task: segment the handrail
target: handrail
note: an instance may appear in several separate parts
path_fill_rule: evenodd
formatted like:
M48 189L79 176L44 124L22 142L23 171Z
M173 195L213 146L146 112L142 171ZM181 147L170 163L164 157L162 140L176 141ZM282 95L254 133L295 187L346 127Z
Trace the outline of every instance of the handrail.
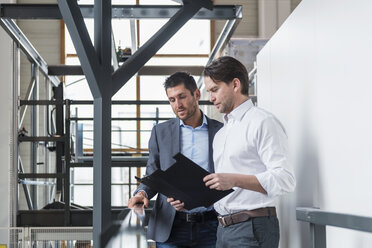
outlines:
M296 210L296 219L300 221L309 222L310 224L310 228L311 248L326 248L326 226L332 226L372 233L372 217L368 217L346 214L337 213L333 212L325 211L315 208L298 207Z

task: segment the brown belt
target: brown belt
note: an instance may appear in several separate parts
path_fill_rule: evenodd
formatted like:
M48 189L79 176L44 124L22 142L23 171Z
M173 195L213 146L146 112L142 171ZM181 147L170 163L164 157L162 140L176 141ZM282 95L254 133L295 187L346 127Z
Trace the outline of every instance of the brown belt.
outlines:
M251 210L246 210L231 214L228 215L218 216L218 220L222 227L226 227L235 224L247 221L252 218L259 217L276 216L276 211L275 207L265 207L267 208L262 208Z

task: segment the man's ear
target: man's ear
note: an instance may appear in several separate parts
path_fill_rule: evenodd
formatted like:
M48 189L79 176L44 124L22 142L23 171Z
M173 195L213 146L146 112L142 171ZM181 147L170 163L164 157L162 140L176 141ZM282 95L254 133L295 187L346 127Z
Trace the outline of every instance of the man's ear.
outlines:
M197 88L194 92L194 94L197 100L199 100L201 96L200 90L198 89Z
M241 83L239 79L238 78L234 78L232 81L233 87L234 92L240 92L241 90Z

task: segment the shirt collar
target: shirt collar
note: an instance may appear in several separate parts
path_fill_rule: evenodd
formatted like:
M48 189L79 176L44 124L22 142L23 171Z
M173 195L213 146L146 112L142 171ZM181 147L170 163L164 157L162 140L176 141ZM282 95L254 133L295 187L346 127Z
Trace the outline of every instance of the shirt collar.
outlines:
M203 119L202 125L200 125L200 127L204 126L208 126L208 124L206 116L205 117L204 113L202 113ZM180 119L180 126L183 127L188 126L186 125L185 125L183 121Z
M243 117L246 112L254 106L251 99L249 99L245 101L237 107L231 112L229 114L225 114L223 120L224 118L224 123L228 123L227 122L232 119L240 121Z

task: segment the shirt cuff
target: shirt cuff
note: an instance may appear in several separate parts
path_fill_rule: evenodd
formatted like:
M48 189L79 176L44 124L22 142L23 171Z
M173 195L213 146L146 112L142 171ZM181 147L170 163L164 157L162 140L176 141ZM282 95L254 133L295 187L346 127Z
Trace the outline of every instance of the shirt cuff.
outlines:
M268 171L258 174L255 175L257 179L261 185L265 190L266 191L268 196L270 197L274 197L280 194L280 189L277 184L274 177L273 176L269 171Z

